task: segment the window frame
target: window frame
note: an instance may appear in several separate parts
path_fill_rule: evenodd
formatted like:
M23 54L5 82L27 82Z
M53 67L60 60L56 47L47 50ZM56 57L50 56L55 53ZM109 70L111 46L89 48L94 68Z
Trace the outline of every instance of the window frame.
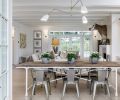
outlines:
M52 38L60 38L64 37L62 38L67 37L69 38L69 36L71 41L72 37L80 37L80 56L82 59L86 59L88 58L84 57L84 34L86 33L90 33L89 37L90 35L90 43L88 44L93 44L92 43L93 39L92 36L92 32L91 31L49 31L50 40L52 40ZM68 35L70 34L66 35L65 34L64 36L64 32L75 32L79 33L77 34ZM93 50L93 46L91 45L90 48L90 52L94 51ZM63 33L63 34L59 35L53 34L56 33ZM52 33L52 34L51 35L51 33Z

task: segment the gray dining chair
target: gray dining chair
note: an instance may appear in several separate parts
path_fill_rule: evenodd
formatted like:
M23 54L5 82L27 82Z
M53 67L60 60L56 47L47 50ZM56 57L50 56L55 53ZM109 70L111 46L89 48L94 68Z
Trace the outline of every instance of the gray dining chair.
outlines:
M107 89L107 92L110 98L109 82L108 81L108 70L106 69L98 69L97 72L98 72L98 76L97 79L94 79L91 84L91 88L93 88L93 100L95 99L96 89L98 85L102 85L106 87L104 88Z
M77 72L73 69L68 69L66 72L66 77L62 80L64 80L64 85L63 89L62 98L63 98L65 94L66 86L70 84L76 85L76 88L78 99L80 95L79 88L79 77L75 76L75 72Z
M47 80L45 80L44 75L44 69L32 69L33 85L32 91L32 95L35 95L35 87L39 85L44 85L46 94L47 96L47 100L49 97L48 87Z

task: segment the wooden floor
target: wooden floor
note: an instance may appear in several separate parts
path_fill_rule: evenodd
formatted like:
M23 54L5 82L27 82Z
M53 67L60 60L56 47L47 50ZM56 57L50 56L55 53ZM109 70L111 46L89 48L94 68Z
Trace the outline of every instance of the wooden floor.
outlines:
M44 88L39 87L37 88L37 92L35 96L31 96L31 88L29 91L29 96L27 97L23 96L25 95L25 73L24 69L18 69L14 68L13 71L13 100L46 100L46 96L45 93ZM55 85L56 84L52 83L52 93L49 97L49 100L61 100L61 96L63 87L63 83L62 81L58 81L57 87L55 89ZM89 88L87 88L86 81L80 80L80 96L79 100L92 100L92 96L89 93ZM66 100L78 100L76 92L75 86L71 85L67 88L67 90L63 99ZM115 77L114 77L115 75L113 71L112 74L110 77L110 82L112 86L113 87L110 87L111 96L111 100L120 100L120 76L118 76L119 86L118 91L119 89L119 96L117 97L113 96L115 95L114 93L114 89L113 89L114 87ZM105 90L100 87L98 87L97 90L96 96L95 100L110 100L110 98L106 95L105 95L104 91ZM31 78L30 76L29 78L29 84L31 84ZM30 74L29 72L29 77L30 75Z

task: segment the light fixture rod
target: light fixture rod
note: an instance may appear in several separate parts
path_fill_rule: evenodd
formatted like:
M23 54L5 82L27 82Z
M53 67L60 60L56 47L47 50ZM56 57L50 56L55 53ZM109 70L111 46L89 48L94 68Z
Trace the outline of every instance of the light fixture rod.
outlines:
M49 15L55 11L58 11L64 13L70 14L70 12L65 11L58 9L51 9L53 10L48 13Z
M77 0L77 2L70 8L72 9L80 2L83 7L83 2L81 0Z

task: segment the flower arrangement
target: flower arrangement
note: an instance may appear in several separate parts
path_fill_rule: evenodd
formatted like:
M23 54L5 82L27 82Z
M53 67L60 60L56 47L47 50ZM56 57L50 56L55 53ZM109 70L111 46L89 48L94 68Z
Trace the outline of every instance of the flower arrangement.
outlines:
M52 57L50 53L48 52L44 53L41 55L41 58L46 58L51 59Z
M90 62L93 64L97 64L100 57L99 58L99 53L97 52L93 52L90 57Z
M99 60L99 53L97 52L93 52L90 57L91 58L98 58Z
M43 53L41 56L42 60L42 62L46 64L50 62L52 58L52 56L49 52L45 52L47 53Z
M74 63L76 58L77 58L76 55L77 54L72 53L68 53L67 55L68 63Z

